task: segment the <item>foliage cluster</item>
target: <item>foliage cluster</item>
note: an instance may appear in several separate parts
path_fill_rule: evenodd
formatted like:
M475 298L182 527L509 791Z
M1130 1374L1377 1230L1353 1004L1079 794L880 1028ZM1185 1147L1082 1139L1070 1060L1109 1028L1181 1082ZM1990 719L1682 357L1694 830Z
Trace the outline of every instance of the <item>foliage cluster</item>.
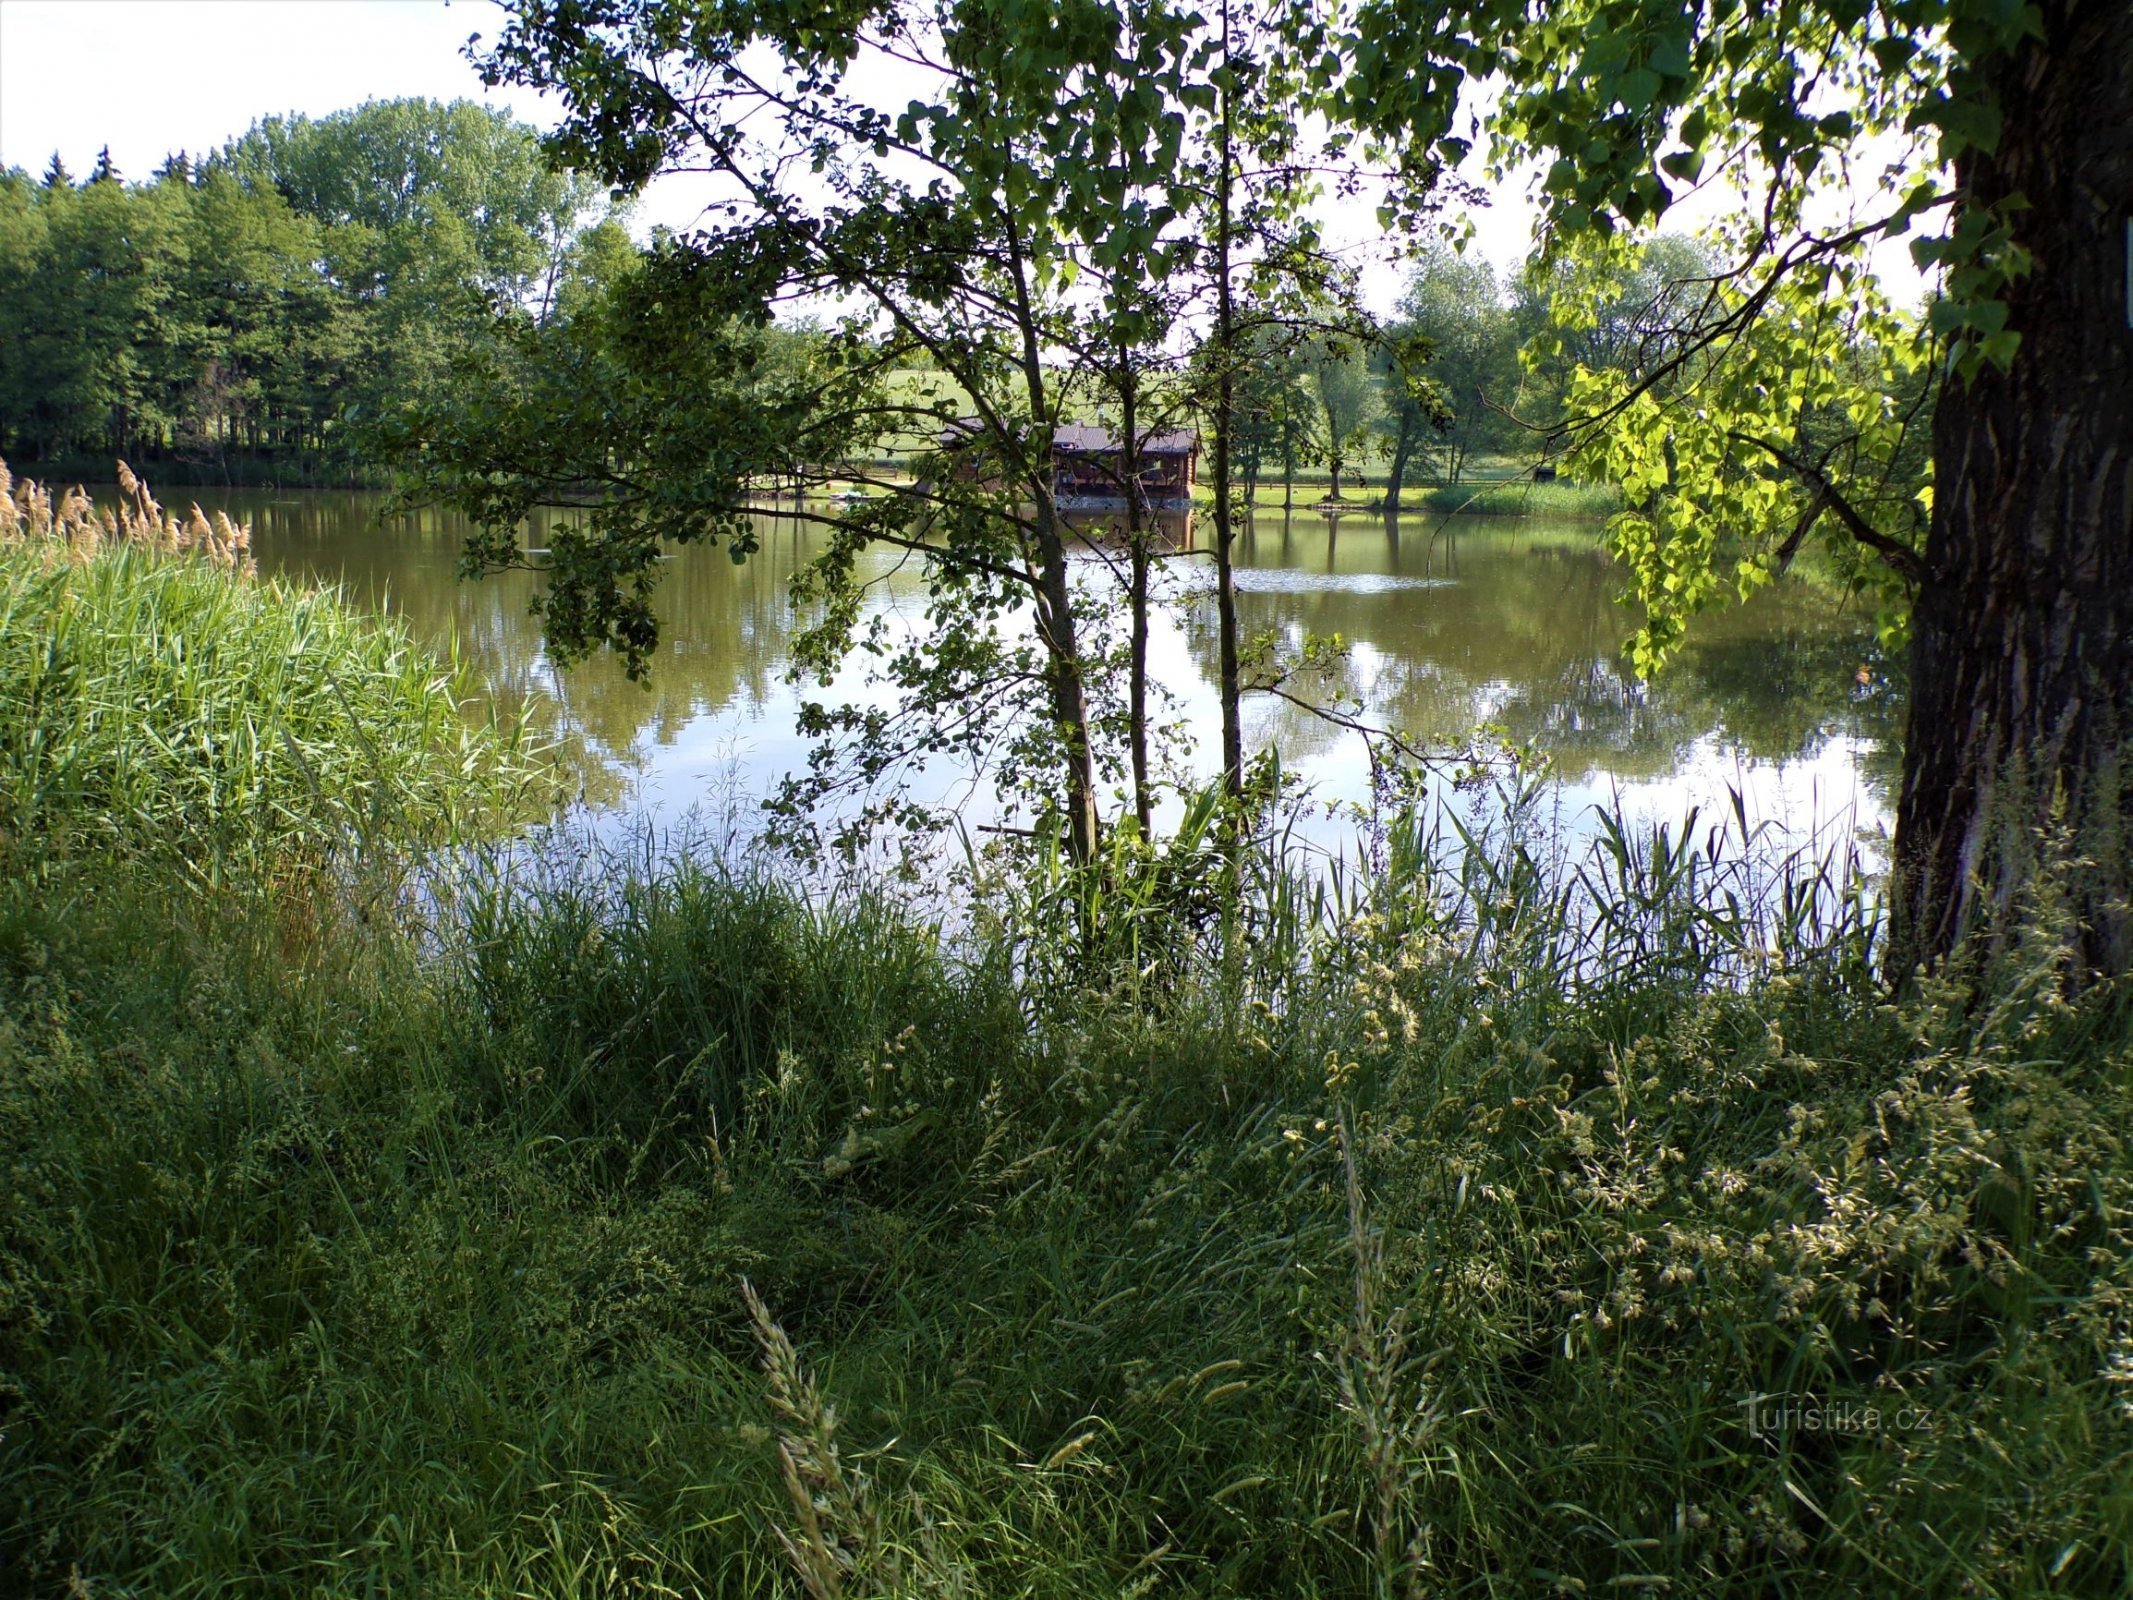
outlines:
M198 162L178 153L147 181L128 183L106 162L78 185L55 161L40 183L21 169L0 172L0 452L71 472L106 472L117 455L176 478L313 483L367 470L350 444L352 422L429 389L454 349L477 334L491 301L547 305L612 249L619 226L593 226L597 190L548 169L532 131L471 102L379 101L323 118L272 118Z
M406 397L374 430L381 451L399 465L405 503L445 500L475 523L461 561L470 574L528 565L521 531L540 510L565 509L550 522L537 601L549 645L567 662L606 645L620 654L631 677L644 677L660 635L653 603L663 555L676 544L721 544L737 562L755 552L754 505L840 461L877 437L866 425L907 408L925 415L930 401L895 398L867 356L817 334L724 315L724 278L667 240L647 250L616 250L596 278L572 283L551 316L517 304L501 307L483 337L455 351L443 392Z
M1768 584L1806 550L1874 609L1887 639L1901 636L1918 579L1932 493L1929 449L1933 408L1931 353L1917 343L1918 318L1893 306L1872 278L1854 265L1843 264L1784 286L1737 336L1712 340L1705 330L1747 318L1748 291L1725 279L1686 272L1660 290L1653 328L1634 360L1607 366L1576 358L1565 386L1565 410L1579 419L1569 459L1588 475L1620 487L1626 506L1609 527L1609 543L1647 617L1633 645L1641 671L1656 670L1696 614ZM1560 274L1562 318L1576 329L1592 320L1570 275ZM1543 342L1540 359L1567 360L1560 340Z

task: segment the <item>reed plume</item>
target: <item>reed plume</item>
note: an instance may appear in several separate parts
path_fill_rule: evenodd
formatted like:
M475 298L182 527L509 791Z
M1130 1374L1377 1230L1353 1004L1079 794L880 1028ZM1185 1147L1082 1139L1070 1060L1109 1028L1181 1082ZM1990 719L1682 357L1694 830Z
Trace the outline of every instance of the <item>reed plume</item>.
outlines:
M793 1527L773 1530L811 1600L834 1600L880 1592L895 1593L898 1587L881 1558L880 1530L867 1479L839 1458L835 1414L801 1365L792 1344L751 1284L743 1279L740 1285L758 1347L776 1421L779 1465L794 1515Z
M0 459L0 543L22 543L81 562L111 546L130 546L162 554L199 556L247 577L255 571L249 522L235 522L220 510L208 516L197 504L183 521L165 512L146 485L124 461L117 462L118 502L99 506L80 485L58 494L27 478L18 485L4 462Z

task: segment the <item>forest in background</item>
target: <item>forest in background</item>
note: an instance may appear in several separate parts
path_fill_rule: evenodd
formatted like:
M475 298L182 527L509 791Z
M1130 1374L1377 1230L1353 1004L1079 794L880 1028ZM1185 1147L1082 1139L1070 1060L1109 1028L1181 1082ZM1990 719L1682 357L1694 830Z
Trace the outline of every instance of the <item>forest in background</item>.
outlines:
M395 465L372 425L396 408L450 403L455 371L504 326L562 322L646 259L599 183L549 166L534 129L472 102L374 101L324 117L270 117L211 154L172 153L151 175L132 180L105 157L79 178L55 155L42 174L0 169L0 454L56 477L106 481L117 458L152 469L162 483L312 486L384 483ZM1241 370L1235 445L1239 475L1255 502L1265 487L1326 483L1335 464L1397 511L1403 488L1524 474L1552 451L1546 427L1575 368L1632 372L1683 283L1708 269L1695 243L1662 237L1546 360L1521 365L1520 352L1551 325L1556 284L1438 246L1418 257L1392 316L1366 325L1362 339L1262 334Z
M107 158L79 182L55 157L40 179L18 168L0 172L0 452L63 475L108 480L115 457L153 469L160 480L295 485L373 481L381 475L359 443L363 423L386 406L432 393L458 350L506 303L545 317L634 247L598 183L550 170L532 130L474 102L377 101L323 118L269 117L210 155L175 153L145 180L129 181Z

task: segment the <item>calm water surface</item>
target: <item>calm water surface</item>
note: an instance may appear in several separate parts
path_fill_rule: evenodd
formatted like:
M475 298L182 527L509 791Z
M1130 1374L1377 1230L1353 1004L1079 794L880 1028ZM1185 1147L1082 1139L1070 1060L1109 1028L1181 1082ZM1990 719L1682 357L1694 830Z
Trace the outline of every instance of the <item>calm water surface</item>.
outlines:
M1244 631L1343 636L1350 648L1337 685L1418 745L1456 746L1481 723L1549 755L1562 819L1581 828L1598 802L1662 820L1742 794L1752 817L1792 829L1881 830L1889 814L1900 711L1864 617L1825 589L1794 582L1701 621L1675 663L1653 683L1637 682L1619 650L1636 617L1612 598L1621 581L1600 551L1598 524L1413 516L1390 530L1379 516L1262 515L1239 548ZM558 671L543 651L527 572L466 584L454 576L465 525L441 513L381 523L375 495L240 491L197 498L252 519L261 570L340 582L357 598L394 611L427 640L451 641L499 696L552 695L621 777L605 814L613 827L680 821L692 807L746 805L803 762L808 746L792 726L799 693L785 678L793 616L786 585L817 539L792 519L763 518L761 553L738 566L720 549L683 549L667 564L659 602L664 638L648 687L631 684L608 658ZM1360 800L1369 792L1369 762L1358 738L1289 705L1255 701L1247 731L1255 747L1272 742L1323 799ZM1209 770L1218 732L1213 605L1189 594L1153 642L1152 662ZM915 622L924 602L921 573L882 552L875 606ZM1180 588L1206 587L1205 557L1175 561ZM918 787L925 794L952 792L956 774L936 773ZM868 695L857 673L834 686L839 695Z

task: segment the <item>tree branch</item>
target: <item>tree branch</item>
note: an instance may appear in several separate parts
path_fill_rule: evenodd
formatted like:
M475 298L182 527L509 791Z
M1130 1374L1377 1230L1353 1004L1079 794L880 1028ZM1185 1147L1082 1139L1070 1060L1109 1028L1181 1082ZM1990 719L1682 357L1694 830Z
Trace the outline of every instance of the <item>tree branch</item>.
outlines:
M1835 514L1856 542L1875 552L1886 565L1914 586L1922 583L1927 573L1917 551L1875 528L1849 499L1844 496L1820 465L1769 441L1738 430L1728 430L1729 439L1762 450L1815 491L1818 503L1814 514L1825 508ZM1813 519L1811 514L1786 542L1794 549Z

